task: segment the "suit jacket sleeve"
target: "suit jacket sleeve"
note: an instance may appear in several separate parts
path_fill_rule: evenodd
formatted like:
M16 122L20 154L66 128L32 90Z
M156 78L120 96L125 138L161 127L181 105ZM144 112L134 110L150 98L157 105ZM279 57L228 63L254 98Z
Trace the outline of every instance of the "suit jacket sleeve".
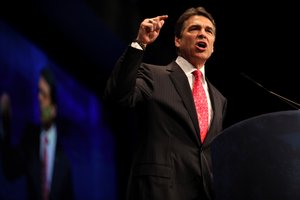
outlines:
M124 106L133 106L137 97L137 94L135 94L135 88L138 74L138 70L141 64L144 52L144 51L134 48L129 46L117 62L113 71L107 82L106 88L104 94L104 98L105 102L110 103L114 102Z

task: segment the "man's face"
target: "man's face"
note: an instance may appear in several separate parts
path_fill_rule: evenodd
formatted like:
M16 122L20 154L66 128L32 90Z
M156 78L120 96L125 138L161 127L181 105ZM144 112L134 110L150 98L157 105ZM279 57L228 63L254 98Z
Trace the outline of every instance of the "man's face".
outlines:
M184 24L181 36L180 38L175 37L175 44L177 48L179 48L180 55L190 62L192 64L197 67L202 67L206 61L211 55L213 51L215 39L215 28L211 21L207 18L203 16L191 16Z
M40 114L42 125L47 127L48 126L51 124L56 114L55 105L52 104L51 100L50 87L49 85L43 77L40 77L40 79L38 85L39 90L38 91L38 98L39 102Z

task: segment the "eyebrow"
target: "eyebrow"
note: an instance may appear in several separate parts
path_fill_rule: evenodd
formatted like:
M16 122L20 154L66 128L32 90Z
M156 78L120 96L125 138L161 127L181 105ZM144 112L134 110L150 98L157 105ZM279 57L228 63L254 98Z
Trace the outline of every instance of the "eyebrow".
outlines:
M215 31L214 27L213 27L209 25L203 25L205 26L198 24L194 24L190 25L188 28L187 26L188 31L189 29L197 27L197 28L200 27L206 29L212 30L214 33Z

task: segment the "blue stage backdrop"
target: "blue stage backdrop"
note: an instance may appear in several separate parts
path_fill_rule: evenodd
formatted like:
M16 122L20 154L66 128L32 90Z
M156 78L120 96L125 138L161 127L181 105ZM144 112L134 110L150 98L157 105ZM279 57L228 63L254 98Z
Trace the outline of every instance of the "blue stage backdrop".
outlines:
M82 85L50 59L47 55L36 46L4 22L0 21L0 93L6 92L10 95L12 106L13 136L13 141L17 143L22 133L22 129L27 122L38 122L39 118L37 96L37 85L40 69L46 65L50 64L55 74L58 85L58 118L63 125L64 132L63 139L64 148L72 164L73 175L75 194L77 200L85 199L94 200L113 200L117 199L117 185L115 161L115 145L112 133L105 125L101 117L102 107L101 103L94 93ZM23 199L26 192L26 184L23 177L13 182L9 182L4 178L2 170L0 170L0 199Z

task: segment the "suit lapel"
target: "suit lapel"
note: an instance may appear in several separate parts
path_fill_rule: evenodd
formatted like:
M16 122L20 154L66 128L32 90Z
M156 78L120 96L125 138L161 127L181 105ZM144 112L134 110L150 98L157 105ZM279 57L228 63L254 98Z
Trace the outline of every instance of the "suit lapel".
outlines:
M35 192L37 192L37 196L41 196L42 194L41 181L42 183L42 175L41 171L42 167L41 165L40 150L40 129L37 127L33 127L29 130L32 140L33 140L32 144L32 148L30 152L31 153L35 155L30 155L31 159L29 160L30 164L29 163L30 168L28 170L28 175L30 178L32 182L32 187L33 187Z
M55 155L53 166L53 170L51 186L51 190L50 195L53 197L57 196L59 192L59 188L61 187L62 182L61 178L64 177L64 172L62 171L61 162L61 150L59 145L57 142L56 146Z
M221 110L221 108L216 108L217 104L218 105L216 101L217 101L217 98L218 94L216 94L216 90L215 89L210 82L206 79L206 81L208 85L208 89L209 91L211 104L213 112L213 116L212 116L210 128L206 138L204 141L204 145L206 146L212 142L216 135L213 133L217 132L213 128L217 126L215 124L218 122L215 120L219 120L214 116L217 116L215 112L217 112Z
M197 140L200 145L199 139L200 140L198 132L199 133L200 132L197 119L197 114L195 108L191 90L189 85L188 80L182 69L174 62L173 62L168 66L168 70L172 73L170 73L170 78L173 83L175 88L182 99L183 101L184 106L189 114L191 120L194 126L195 132L194 131Z

